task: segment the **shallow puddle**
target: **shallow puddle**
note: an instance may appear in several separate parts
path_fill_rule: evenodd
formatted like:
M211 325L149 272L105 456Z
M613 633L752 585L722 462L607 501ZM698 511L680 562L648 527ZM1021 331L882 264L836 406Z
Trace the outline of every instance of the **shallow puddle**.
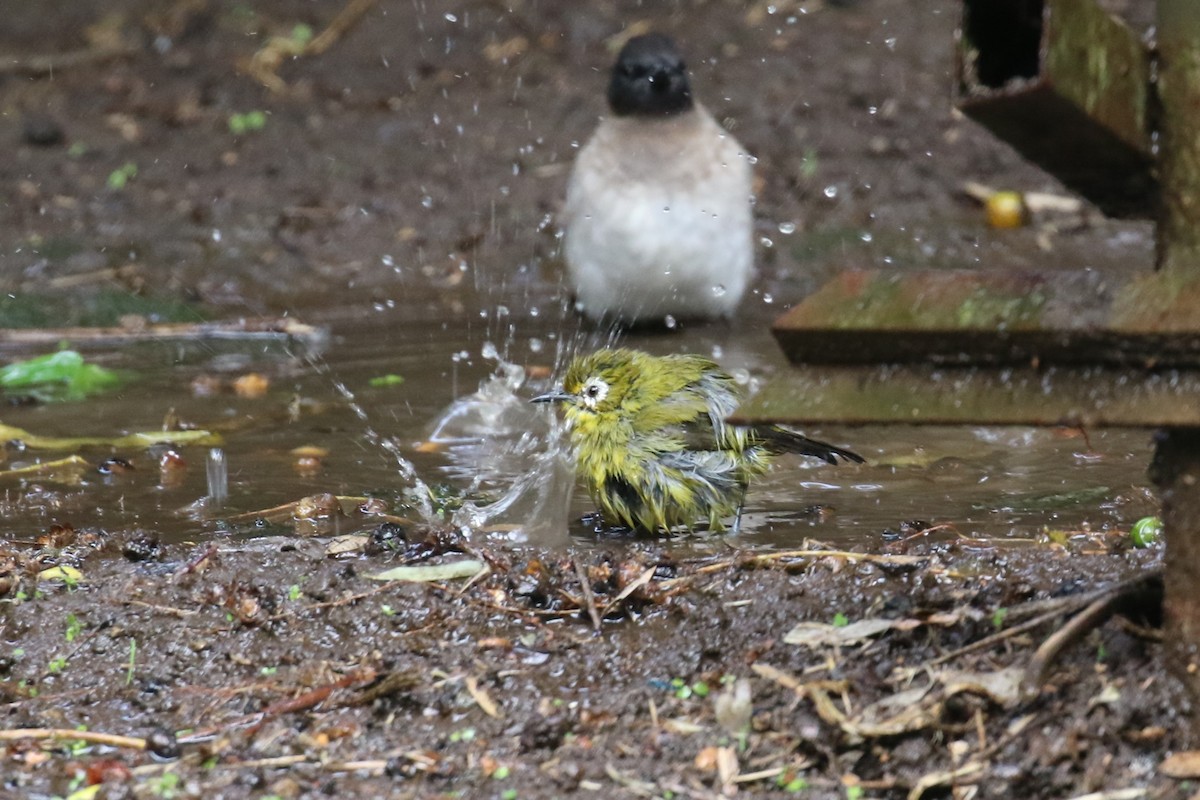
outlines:
M424 517L423 491L449 503L429 520L471 526L477 536L554 545L610 541L580 520L592 508L584 490L573 490L564 440L547 409L526 402L560 374L565 353L597 347L610 339L605 331L586 331L563 309L517 321L491 312L442 320L409 307L340 310L319 320L332 331L328 346L316 354L266 347L157 345L88 354L90 358L139 376L119 393L82 402L8 409L5 422L39 434L114 436L134 430L157 430L172 411L182 422L221 433L229 478L229 497L220 508L204 507L206 447L179 448L187 467L168 476L159 470L160 449L83 451L90 466L69 474L4 479L4 536L30 541L55 521L83 529L148 529L169 540L274 534L331 535L375 526L368 517L296 523L286 514L267 523L251 514L325 491L346 497L381 496L393 504L418 497L409 516ZM1067 430L874 427L813 430L811 435L855 449L867 458L867 465L833 467L802 457L783 456L749 494L737 543L789 548L806 538L865 545L939 526L930 536L1030 540L1052 531L1077 534L1126 526L1156 508L1145 474L1152 447L1145 433ZM665 334L626 335L622 343L658 352L710 353L752 388L786 365L766 330L769 309L735 324L698 326ZM226 389L207 396L193 388L205 376L227 382L247 373L261 373L271 382L264 396L244 399ZM128 459L135 468L123 474L102 475L96 467L111 454ZM51 458L51 453L10 451L9 467ZM296 448L314 448L325 456L308 461ZM698 536L712 545L726 539Z

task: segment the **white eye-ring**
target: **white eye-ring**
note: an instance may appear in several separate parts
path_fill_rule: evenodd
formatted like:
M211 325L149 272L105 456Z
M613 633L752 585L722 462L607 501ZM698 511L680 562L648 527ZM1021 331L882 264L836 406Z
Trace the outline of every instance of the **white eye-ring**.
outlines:
M590 409L595 409L598 404L604 400L609 390L609 385L604 381L596 376L587 380L580 392L581 401L584 406Z

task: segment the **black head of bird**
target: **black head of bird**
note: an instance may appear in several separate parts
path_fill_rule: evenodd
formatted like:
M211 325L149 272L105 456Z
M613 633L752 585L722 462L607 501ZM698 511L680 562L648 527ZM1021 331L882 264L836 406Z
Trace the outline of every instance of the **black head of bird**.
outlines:
M608 91L608 104L615 115L625 116L662 117L681 113L694 107L686 66L673 40L663 34L648 34L631 38L622 49L613 68Z

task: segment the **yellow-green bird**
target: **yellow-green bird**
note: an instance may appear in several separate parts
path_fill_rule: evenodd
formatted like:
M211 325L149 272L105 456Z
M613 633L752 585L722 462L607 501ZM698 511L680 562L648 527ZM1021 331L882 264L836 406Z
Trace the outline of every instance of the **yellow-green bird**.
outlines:
M739 514L749 481L765 472L774 453L791 452L820 458L834 465L841 459L862 464L864 459L857 454L780 427L747 427L730 425L724 420L737 407L740 397L735 380L710 359L695 355L656 356L630 349L603 349L575 359L566 372L561 389L533 398L533 402L557 402L563 404L576 459L576 468L607 523L645 532L668 531L707 522L709 530L723 531L725 518Z

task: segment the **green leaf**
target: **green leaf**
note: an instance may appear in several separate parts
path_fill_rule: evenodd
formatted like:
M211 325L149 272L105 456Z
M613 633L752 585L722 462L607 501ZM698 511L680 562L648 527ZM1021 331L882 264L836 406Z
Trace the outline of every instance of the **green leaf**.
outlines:
M388 374L374 377L369 380L369 386L373 388L378 388L396 386L402 384L405 379L401 376L396 374Z
M11 363L0 369L0 388L23 390L45 390L56 396L69 400L78 400L120 384L122 378L113 371L85 362L81 354L72 350L62 350L55 353Z

